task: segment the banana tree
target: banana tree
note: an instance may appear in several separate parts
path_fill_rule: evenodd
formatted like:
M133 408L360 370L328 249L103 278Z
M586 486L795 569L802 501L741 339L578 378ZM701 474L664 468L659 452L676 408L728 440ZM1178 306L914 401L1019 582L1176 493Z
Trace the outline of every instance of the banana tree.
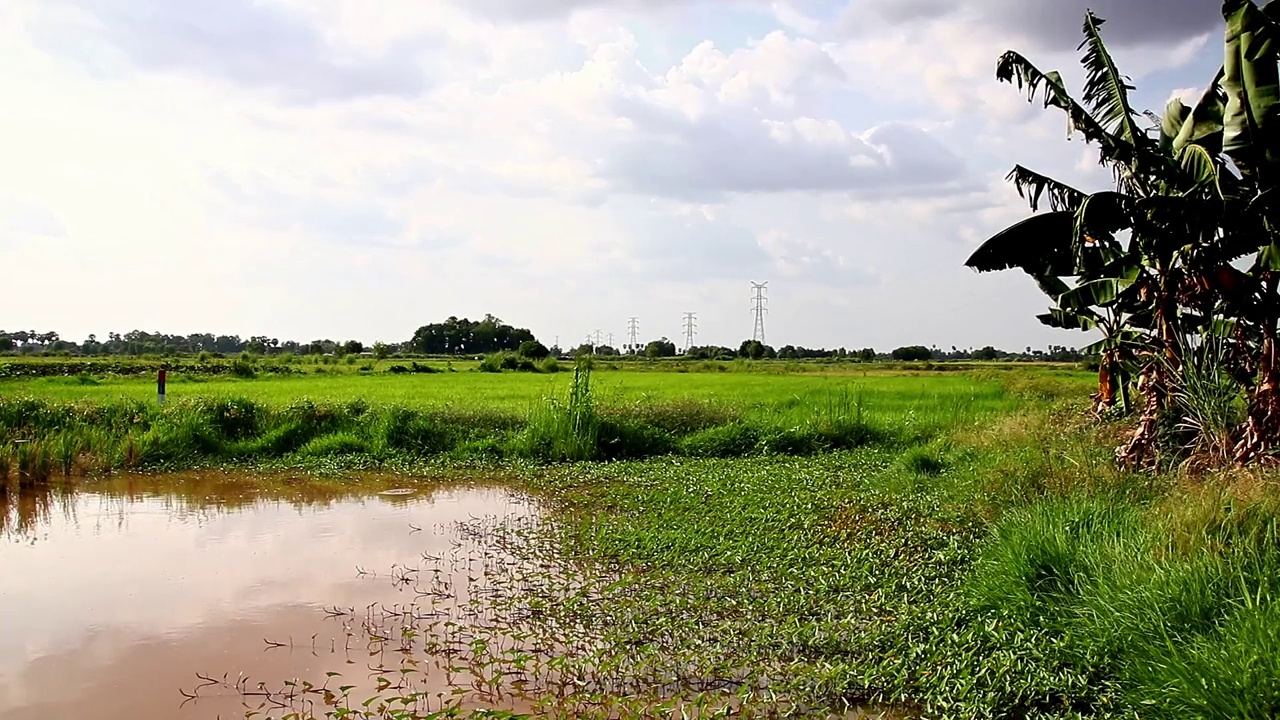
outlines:
M1125 415L1131 411L1130 389L1132 382L1132 372L1137 356L1146 347L1146 338L1142 331L1135 326L1133 317L1114 307L1102 309L1084 308L1073 310L1053 308L1048 313L1038 316L1038 320L1048 326L1062 329L1100 332L1101 339L1085 348L1085 353L1099 355L1099 390L1093 397L1095 413L1101 414L1119 404Z
M1280 110L1280 33L1276 21L1280 8L1275 2L1261 9L1250 0L1227 0L1223 7L1226 31L1222 85L1226 98L1222 152L1232 159L1240 174L1239 198L1243 204L1232 234L1256 250L1255 260L1249 271L1251 304L1241 318L1257 332L1256 342L1251 343L1255 374L1246 426L1236 450L1236 458L1244 462L1270 454L1280 446L1280 359L1277 346L1277 324L1280 320L1280 300L1277 295L1280 277L1280 204L1275 199L1280 192L1280 140L1276 117Z
M1183 288L1207 266L1214 266L1220 253L1204 250L1220 241L1216 220L1223 213L1203 211L1221 200L1220 144L1222 133L1220 93L1207 92L1194 109L1173 103L1150 133L1129 101L1130 83L1118 70L1100 35L1103 20L1088 12L1083 25L1082 60L1087 79L1081 102L1070 97L1058 72L1043 73L1015 51L1004 54L997 68L997 78L1027 90L1030 98L1042 97L1045 107L1056 107L1067 113L1071 127L1099 150L1099 162L1113 173L1115 189L1089 195L1041 175L1017 167L1010 177L1036 213L1039 199L1047 195L1053 212L1035 216L991 238L966 263L981 272L1019 267L1033 276L1078 277L1077 286L1057 295L1058 310L1078 318L1110 317L1115 324L1132 317L1145 317L1147 328L1112 327L1110 343L1118 354L1121 347L1139 356L1145 396L1142 415L1132 440L1117 453L1125 463L1146 464L1154 460L1157 419L1168 402L1169 370L1179 367ZM1108 397L1109 377L1100 377L1100 398ZM1115 370L1104 365L1103 374Z

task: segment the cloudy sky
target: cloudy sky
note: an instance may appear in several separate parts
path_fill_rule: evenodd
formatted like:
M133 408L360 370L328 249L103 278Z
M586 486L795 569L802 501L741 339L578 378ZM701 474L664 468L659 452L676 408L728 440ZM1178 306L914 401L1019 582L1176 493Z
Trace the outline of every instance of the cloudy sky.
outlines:
M994 62L1004 49L1019 48L1045 69L1062 68L1075 88L1078 29L1087 4L1105 17L1111 48L1139 88L1138 105L1158 111L1171 95L1201 88L1221 62L1221 20L1206 0L221 0L3 0L0 14L0 328L56 330L73 339L114 330L261 334L290 339L402 340L427 321L490 313L568 346L596 328L622 336L629 316L638 316L644 337L679 336L682 312L698 312L701 343L735 344L751 333L750 282L770 282L769 343L835 347L1084 345L1086 336L1041 328L1033 318L1046 304L1030 280L1016 273L978 276L961 266L978 242L1028 212L1002 178L1016 162L1100 190L1107 182L1080 141L1067 141L1064 118L1029 105L1014 88L994 82Z

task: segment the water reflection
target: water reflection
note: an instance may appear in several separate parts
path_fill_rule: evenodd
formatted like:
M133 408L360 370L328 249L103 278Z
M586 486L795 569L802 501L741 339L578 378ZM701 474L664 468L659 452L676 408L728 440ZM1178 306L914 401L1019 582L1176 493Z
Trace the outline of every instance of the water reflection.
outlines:
M289 678L321 678L330 671L365 675L363 658L343 650L349 634L341 619L325 615L326 606L365 607L406 601L403 587L386 576L387 568L416 566L425 552L443 555L458 547L452 524L478 517L517 517L532 514L530 502L503 490L480 486L412 486L410 494L368 494L404 486L410 481L392 476L363 479L363 483L318 483L295 477L246 478L224 473L197 473L159 478L126 477L82 490L62 483L7 489L0 503L0 719L74 717L87 719L239 717L245 700L238 693L210 691L182 708L178 688L192 686L197 672L242 672L274 685ZM270 648L264 640L286 643Z

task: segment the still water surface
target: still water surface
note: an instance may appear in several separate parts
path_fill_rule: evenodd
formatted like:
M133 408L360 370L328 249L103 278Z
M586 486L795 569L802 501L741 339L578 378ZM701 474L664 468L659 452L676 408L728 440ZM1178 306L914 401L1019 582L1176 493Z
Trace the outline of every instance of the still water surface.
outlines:
M252 479L204 475L178 479L128 478L77 490L48 488L0 499L4 519L0 534L0 720L73 717L83 720L243 717L245 698L227 687L207 687L196 701L184 703L178 688L193 688L197 673L250 677L274 687L291 678L321 679L332 670L356 681L367 676L367 657L351 648L345 620L325 615L326 609L410 602L413 592L393 580L395 567L417 566L423 556L445 557L467 551L454 524L485 517L518 519L535 513L529 500L497 488L478 486L408 486L411 493L356 496L331 490L275 488L266 498L252 491ZM267 639L287 646L268 647Z

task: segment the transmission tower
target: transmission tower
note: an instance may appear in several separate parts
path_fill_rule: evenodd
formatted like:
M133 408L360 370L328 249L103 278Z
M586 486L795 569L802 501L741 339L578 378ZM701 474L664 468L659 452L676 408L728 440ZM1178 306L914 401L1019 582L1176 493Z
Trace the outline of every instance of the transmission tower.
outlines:
M753 310L755 322L754 324L753 339L754 340L766 345L765 334L765 315L768 311L767 306L767 288L768 282L762 283L758 283L752 282L753 292Z
M639 322L637 317L631 317L628 321L629 344L628 349L631 352L638 352L638 344Z
M602 331L597 328L594 332L594 347L598 349L601 346L603 338L602 335Z
M607 346L613 349L614 345L614 333L609 331L608 336L608 341Z
M687 312L684 316L684 329L686 342L685 347L686 352L693 346L697 328L696 319L696 313L692 312Z

